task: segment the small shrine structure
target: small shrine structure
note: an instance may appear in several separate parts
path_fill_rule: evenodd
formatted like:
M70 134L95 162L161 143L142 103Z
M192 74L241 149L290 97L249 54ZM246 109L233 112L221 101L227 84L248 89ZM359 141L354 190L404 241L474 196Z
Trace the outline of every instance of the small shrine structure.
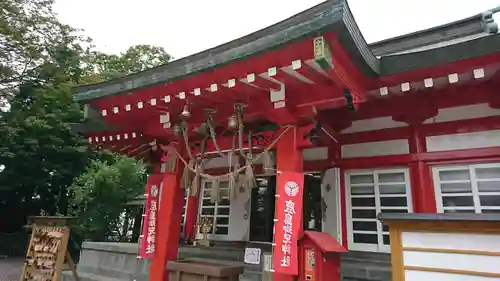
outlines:
M98 84L76 87L74 99L85 105L86 121L81 127L92 149L107 149L146 161L152 166L147 185L147 207L142 248L143 255L151 257L150 281L165 281L165 263L177 259L179 244L208 240L208 244L260 242L264 250L270 247L274 254L274 281L293 280L296 266L296 245L301 233L289 236L291 227L300 231L312 229L330 234L349 251L344 256L354 255L364 265L388 257L390 240L388 229L376 219L379 213L500 213L500 35L492 16L494 10L440 26L367 45L345 0L330 0L267 28L208 50L150 69ZM282 200L277 195L295 196L293 210ZM344 276L349 276L349 268L342 266ZM273 232L274 223L280 226L279 231Z

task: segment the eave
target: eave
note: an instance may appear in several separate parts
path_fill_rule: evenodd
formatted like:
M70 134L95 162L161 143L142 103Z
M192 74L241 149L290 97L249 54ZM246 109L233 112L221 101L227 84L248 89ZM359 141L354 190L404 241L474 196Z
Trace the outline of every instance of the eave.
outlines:
M436 44L440 44L442 46L454 44L471 39L474 39L496 33L498 27L492 17L492 11L487 11L470 17L423 30L418 31L379 41L369 44L369 47L374 55L378 57L388 56L398 54L409 52L413 52L422 48L431 49L437 47Z
M321 113L317 118L345 120L347 111L338 108L346 105L342 90L346 89L360 93L358 97L388 103L384 96L396 97L402 94L406 97L413 92L430 91L472 83L480 83L493 78L500 66L500 53L493 46L499 46L500 35L491 35L426 50L376 58L362 36L345 1L338 0L325 2L302 13L265 29L220 46L168 64L113 80L93 85L83 86L76 89L75 99L94 108L80 131L89 137L89 142L94 146L106 148L143 159L154 156L149 153L157 143L165 144L172 140L170 126L179 122L178 118L184 106L188 104L193 115L189 123L191 134L196 134L196 128L205 121L204 109L217 109L216 123L224 125L234 112L234 103L243 102L249 107L245 111L245 122L268 121L279 125L292 124L303 126L305 120L311 121L313 108ZM329 57L321 61L328 66L323 69L314 68L310 62L318 64L315 42L319 37L329 46ZM418 38L428 43L443 27L439 27L432 32L428 31L396 38L396 42ZM277 86L281 83L283 95L278 102L271 97ZM249 72L255 76L253 83L248 77ZM457 28L456 23L450 23L447 28ZM310 83L299 80L298 76L307 79ZM474 24L479 23L478 18L474 17ZM476 25L474 32L481 33ZM277 108L276 103L286 104Z
M283 47L288 44L309 38L328 32L334 32L338 35L340 43L359 71L365 76L371 78L391 76L399 73L423 69L459 60L474 58L495 53L500 39L496 36L486 36L482 38L435 48L426 51L396 55L389 55L395 52L431 45L441 40L452 40L497 29L495 23L491 19L491 12L487 12L461 20L426 30L389 39L368 45L362 35L345 0L330 0L289 18L279 23L230 42L182 59L161 66L125 76L117 79L96 84L77 87L74 91L74 100L81 102L87 102L94 99L112 96L123 93L129 93L135 90L168 83L212 70L242 60ZM378 60L373 54L383 56Z
M311 38L326 31L338 28L341 24L346 14L350 14L345 0L331 0L325 2L274 25L230 42L172 62L161 66L125 76L117 79L96 84L76 87L74 97L75 101L84 102L90 100L133 91L139 89L167 83L186 78L199 73L208 71L279 48L285 45L307 38Z

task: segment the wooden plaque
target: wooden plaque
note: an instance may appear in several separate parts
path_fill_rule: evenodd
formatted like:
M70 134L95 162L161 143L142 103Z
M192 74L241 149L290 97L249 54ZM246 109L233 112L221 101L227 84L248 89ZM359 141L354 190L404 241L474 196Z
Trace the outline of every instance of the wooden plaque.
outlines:
M69 227L63 226L41 226L34 224L30 241L22 273L21 274L20 281L60 281L62 268L66 257L68 240L70 231Z

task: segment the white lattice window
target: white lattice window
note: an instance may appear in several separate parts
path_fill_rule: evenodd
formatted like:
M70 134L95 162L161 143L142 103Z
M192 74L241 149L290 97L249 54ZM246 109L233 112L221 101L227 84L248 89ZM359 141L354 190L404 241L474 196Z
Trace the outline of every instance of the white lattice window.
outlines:
M408 169L388 169L384 170L354 171L346 173L348 231L349 237L348 242L350 250L364 251L389 252L389 235L388 228L377 220L377 216L380 212L389 213L404 213L413 212L409 179L409 173Z
M433 171L437 210L441 213L500 213L500 163L495 164L479 164L456 166L438 167L434 167Z
M212 183L207 181L203 185L201 195L200 201L201 199L200 209L199 213L203 216L208 217L212 220L213 224L212 230L209 236L210 239L219 240L223 240L228 237L229 229L230 202L229 199L229 186L227 181L223 181L219 182L219 188L220 200L212 203L211 200ZM199 238L201 233L198 227L197 232Z

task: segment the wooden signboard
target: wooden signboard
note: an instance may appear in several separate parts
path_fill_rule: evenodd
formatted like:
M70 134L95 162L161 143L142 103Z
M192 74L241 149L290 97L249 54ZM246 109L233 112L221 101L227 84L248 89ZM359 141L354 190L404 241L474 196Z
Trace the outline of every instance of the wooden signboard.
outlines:
M65 260L67 260L76 281L79 281L74 264L67 250L70 231L69 226L44 225L40 225L35 222L32 226L32 233L28 248L23 270L21 274L20 281L61 281L61 274Z

